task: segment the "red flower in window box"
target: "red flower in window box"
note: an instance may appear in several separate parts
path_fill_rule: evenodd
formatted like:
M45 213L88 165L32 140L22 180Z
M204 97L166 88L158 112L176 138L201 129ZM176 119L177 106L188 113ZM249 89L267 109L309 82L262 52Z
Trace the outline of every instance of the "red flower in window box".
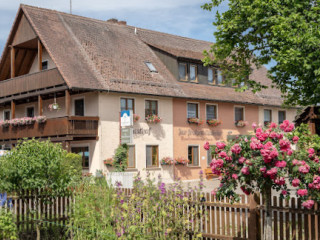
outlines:
M104 164L107 166L113 166L113 161L115 161L111 158L107 158L109 159L104 160Z
M162 157L161 164L162 165L173 165L174 162L173 158L169 157L164 157L163 159Z
M156 115L148 115L146 118L147 123L157 123L161 122L162 119L158 116Z
M241 120L237 121L235 121L235 126L238 127L244 127L249 124L248 123L248 122Z
M189 162L189 160L181 157L179 157L174 160L176 165L187 165Z
M193 124L201 125L205 122L204 121L198 118L188 118L188 123Z
M133 114L133 121L135 122L139 121L140 117L139 115L135 114Z
M207 119L207 124L210 126L215 126L213 127L220 125L222 122L220 120L214 119L209 119L208 121Z

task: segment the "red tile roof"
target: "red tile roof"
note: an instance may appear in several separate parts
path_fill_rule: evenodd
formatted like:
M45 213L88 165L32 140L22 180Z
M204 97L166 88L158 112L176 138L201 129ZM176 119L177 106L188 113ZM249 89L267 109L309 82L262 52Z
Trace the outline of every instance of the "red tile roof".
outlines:
M201 60L203 50L210 48L210 42L202 41L139 28L135 35L135 27L87 18L51 10L21 5L21 9L25 14L52 58L60 72L70 88L75 89L101 90L177 97L204 99L218 101L225 101L277 106L282 104L279 91L275 89L264 90L256 95L248 91L244 93L235 92L232 88L185 83L178 82L161 60L157 56L150 46L158 48L174 56L179 57ZM270 85L271 81L267 77L265 67L254 71L253 76L257 80ZM159 73L151 73L144 62L149 60L157 69Z

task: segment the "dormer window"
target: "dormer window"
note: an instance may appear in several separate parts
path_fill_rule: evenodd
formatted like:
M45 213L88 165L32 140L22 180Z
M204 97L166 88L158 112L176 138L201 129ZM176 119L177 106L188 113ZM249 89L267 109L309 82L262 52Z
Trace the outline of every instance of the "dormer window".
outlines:
M212 68L208 68L208 83L210 84L214 84L214 69Z
M185 81L187 80L187 64L185 63L179 63L179 79Z
M190 64L190 81L195 82L199 81L198 80L197 75L197 66L195 65Z
M217 70L216 73L217 84L219 85L223 85L224 83L223 75L221 70Z
M145 63L149 69L151 73L152 72L158 73L157 72L157 71L153 64L150 62L145 62Z
M42 61L42 70L47 70L48 68L48 61L46 60L47 61Z

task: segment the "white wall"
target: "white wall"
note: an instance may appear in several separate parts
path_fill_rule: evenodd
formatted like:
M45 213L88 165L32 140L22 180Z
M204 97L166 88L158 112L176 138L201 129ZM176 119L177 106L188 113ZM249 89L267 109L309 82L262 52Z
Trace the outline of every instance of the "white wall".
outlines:
M49 53L45 50L47 49L43 49L42 54L42 61L48 61L48 69L52 69L56 67L55 63L53 61L49 55ZM38 54L36 54L36 58L35 56L34 61L30 69L29 73L32 73L39 72L38 67Z

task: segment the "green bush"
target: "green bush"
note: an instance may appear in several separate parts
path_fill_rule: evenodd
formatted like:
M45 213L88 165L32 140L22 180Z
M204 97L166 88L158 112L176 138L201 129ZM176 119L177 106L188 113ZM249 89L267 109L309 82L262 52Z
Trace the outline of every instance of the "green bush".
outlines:
M62 165L63 170L64 174L69 175L71 175L81 177L82 173L82 158L80 155L73 153L67 153L63 162Z
M15 221L14 214L10 210L3 208L4 209L0 209L0 239L8 239L13 240L17 239L17 227Z
M113 166L114 166L116 171L119 172L123 172L127 168L128 160L128 148L127 144L121 144L123 145L119 145L115 152Z

